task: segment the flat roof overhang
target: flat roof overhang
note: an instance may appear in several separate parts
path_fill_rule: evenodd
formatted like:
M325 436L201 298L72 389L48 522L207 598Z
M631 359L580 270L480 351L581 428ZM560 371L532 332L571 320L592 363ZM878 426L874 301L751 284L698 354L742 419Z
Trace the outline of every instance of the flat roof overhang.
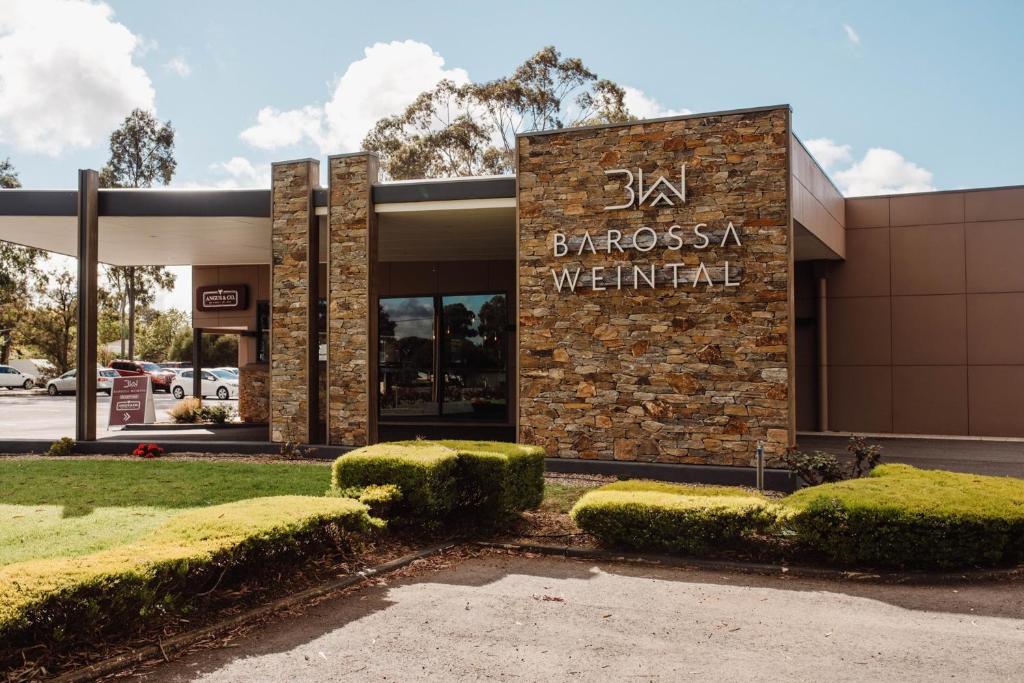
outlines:
M271 261L271 191L267 189L238 190L102 189L99 193L99 260L112 265L212 265L265 264ZM420 258L490 258L495 253L511 254L515 214L515 178L508 176L389 182L373 186L375 210L381 216L382 260L408 260L418 253ZM77 253L76 190L14 190L0 190L0 240L75 257ZM327 190L323 187L313 193L317 214L326 215ZM439 249L458 232L456 248Z

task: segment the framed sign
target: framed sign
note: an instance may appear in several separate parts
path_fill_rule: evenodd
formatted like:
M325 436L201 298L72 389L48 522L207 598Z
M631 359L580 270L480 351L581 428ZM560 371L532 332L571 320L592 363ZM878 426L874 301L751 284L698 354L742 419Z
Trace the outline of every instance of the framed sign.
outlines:
M155 409L152 390L150 385L151 379L148 375L118 377L113 380L108 426L121 426L131 424L151 424L155 422Z
M248 285L215 285L198 287L196 291L196 308L200 311L237 311L246 309L248 304Z

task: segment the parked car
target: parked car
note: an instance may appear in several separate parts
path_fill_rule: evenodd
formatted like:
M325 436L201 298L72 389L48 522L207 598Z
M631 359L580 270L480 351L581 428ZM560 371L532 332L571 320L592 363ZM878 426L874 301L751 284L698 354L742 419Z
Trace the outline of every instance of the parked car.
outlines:
M215 370L203 370L201 386L204 397L209 396L215 396L219 399L224 400L238 397L238 378L227 371L217 369ZM194 369L185 369L179 373L172 386L171 392L175 398L181 399L188 395L192 395L194 373Z
M77 384L76 380L77 370L73 369L49 381L46 386L47 393L51 396L68 393L75 393L77 389ZM97 391L105 393L109 396L112 392L113 380L119 376L117 371L107 368L97 368L97 379L96 381Z
M32 377L8 365L0 365L0 387L4 387L8 389L22 388L27 390L35 387L35 382Z
M54 377L58 374L53 363L44 359L15 359L9 361L7 365L14 368L33 379L36 386L44 386L46 381Z
M135 376L150 375L153 391L164 391L170 394L172 385L175 379L175 373L156 364L149 362L119 359L111 362L109 366L123 376Z

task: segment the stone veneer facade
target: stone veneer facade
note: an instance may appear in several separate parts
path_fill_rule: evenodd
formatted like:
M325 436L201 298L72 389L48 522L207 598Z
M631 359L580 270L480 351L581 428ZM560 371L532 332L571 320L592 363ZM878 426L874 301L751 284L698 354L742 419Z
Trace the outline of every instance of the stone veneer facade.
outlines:
M328 440L331 445L364 446L372 437L374 426L371 401L375 397L368 380L371 357L370 340L373 334L369 312L371 264L375 259L375 215L372 209L372 185L378 178L378 161L376 155L367 152L329 157L328 351L327 373L328 399Z
M556 457L749 466L759 440L774 465L791 440L791 235L788 196L789 108L778 108L521 136L518 142L519 356L520 441L544 445ZM742 269L737 287L659 284L657 288L556 291L551 269L600 266L682 263L695 268L701 260L713 271L726 260ZM731 220L742 244L720 247L716 238L707 249L656 250L553 255L554 231L579 239L587 229L594 237L613 227L627 235L643 225L662 233L674 223L688 231L697 223L708 223L708 233L718 236ZM686 163L686 203L608 211L604 207L623 203L621 176L606 176L606 169L642 169L648 183L661 174L677 184L682 163Z
M319 163L313 159L272 164L272 237L271 300L270 421L271 439L278 442L289 440L305 443L311 441L307 429L308 395L307 357L309 289L307 267L308 246L310 242L310 213L313 209L311 192L319 183Z

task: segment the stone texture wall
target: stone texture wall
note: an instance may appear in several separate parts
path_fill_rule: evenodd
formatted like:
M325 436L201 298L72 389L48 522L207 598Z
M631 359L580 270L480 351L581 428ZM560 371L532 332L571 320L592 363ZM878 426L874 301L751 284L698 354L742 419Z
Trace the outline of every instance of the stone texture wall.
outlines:
M329 246L328 275L328 442L333 445L361 446L367 443L372 429L368 386L370 324L368 307L371 259L375 258L371 236L371 222L376 219L372 209L372 184L378 179L378 163L375 155L367 153L333 156L329 160Z
M310 159L272 164L272 235L270 395L271 439L275 441L289 440L308 443L307 424L307 366L306 357L308 333L307 305L309 298L307 263L309 236L310 190L319 184L319 162Z
M269 419L269 400L270 394L268 365L264 363L251 363L239 368L239 397L238 410L241 421L249 423L267 423Z
M519 277L520 439L542 445L559 457L704 464L750 465L759 439L775 464L790 440L788 361L791 269L788 194L789 110L780 109L576 130L519 138ZM664 248L664 241L649 252L606 253L607 243L596 240L599 252L553 256L553 231L565 232L572 248L588 229L594 237L613 227L627 235L645 225L662 234L673 224L681 225L685 236L696 223L707 223L712 245L699 251L692 236L679 252ZM588 284L572 292L557 292L551 270L581 266L588 275L592 266L657 265L658 286L592 291ZM648 184L660 175L678 184L681 164L686 162L686 203L652 208L650 199L638 209L604 210L624 201L623 176L606 176L606 169L642 169ZM716 284L673 287L666 263L683 263L687 274L703 261ZM723 287L719 268L726 260L738 271L739 287ZM718 238L731 220L742 245L729 241L723 249Z

